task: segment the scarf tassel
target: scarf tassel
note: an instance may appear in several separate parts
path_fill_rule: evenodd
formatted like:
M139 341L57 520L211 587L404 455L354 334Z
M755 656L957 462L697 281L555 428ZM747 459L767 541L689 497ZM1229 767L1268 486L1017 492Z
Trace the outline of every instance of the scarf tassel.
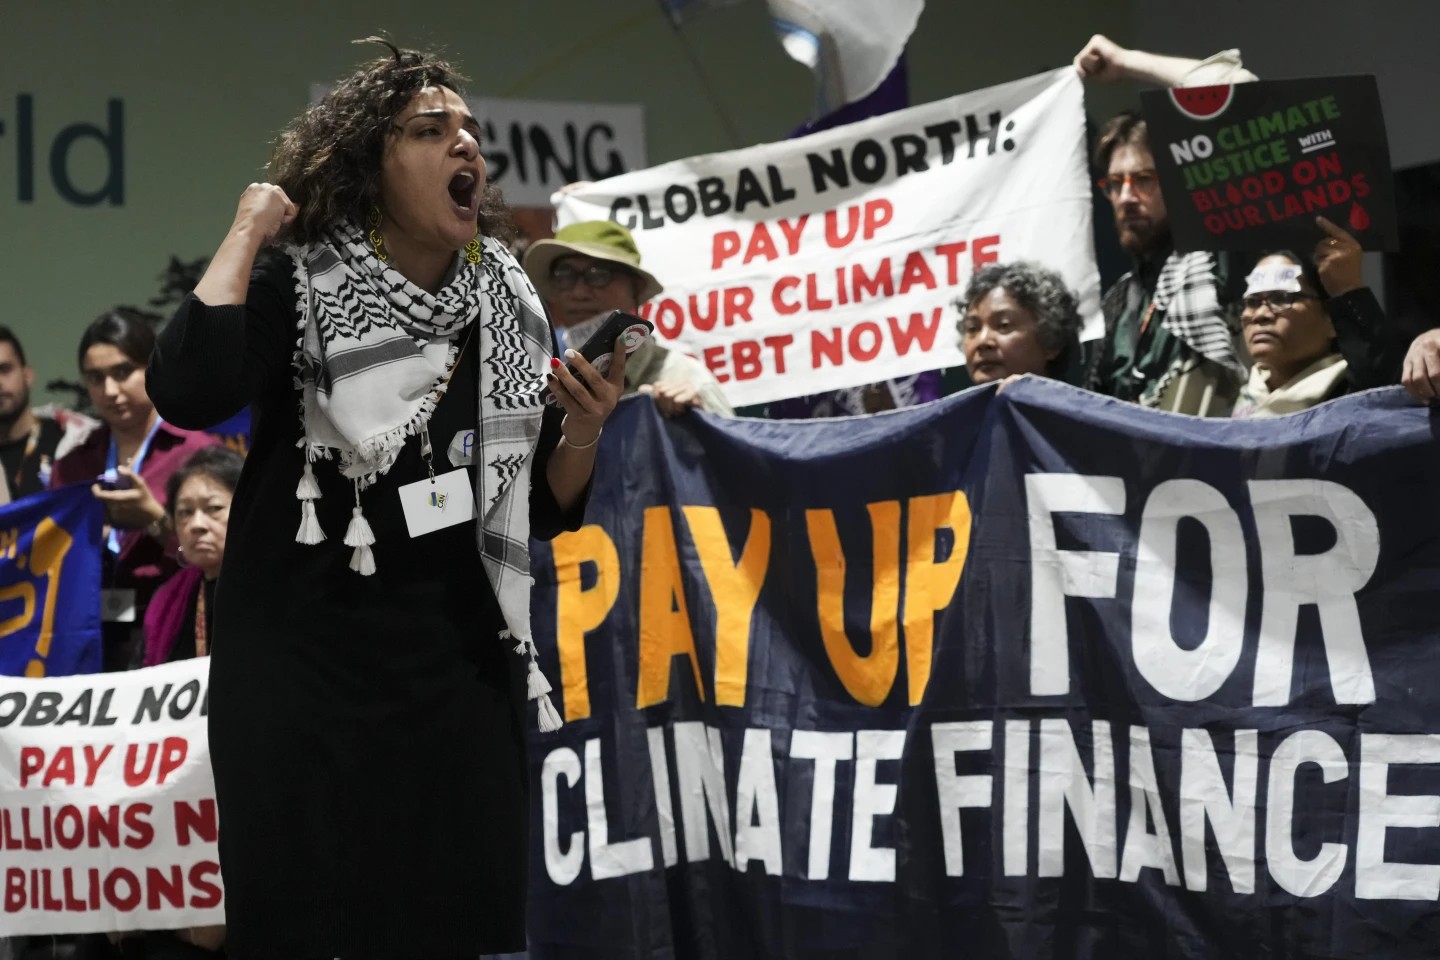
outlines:
M537 726L541 733L555 732L563 727L563 721L548 695L554 690L538 664L537 653L533 640L521 639L513 649L517 655L528 656L529 660L527 667L527 699L537 701ZM514 638L509 628L500 630L499 638L503 643Z
M376 571L376 566L370 545L361 545L355 549L349 565L350 569L363 576L372 576Z
M549 733L557 731L562 728L563 722L556 711L548 696L540 696L538 704L538 712L537 721L538 729L543 733Z
M352 570L363 576L369 576L375 574L376 566L371 548L375 541L374 534L358 502L358 487L357 489L357 503L352 512L352 517L344 539L344 545L355 548L349 565Z
M296 535L296 542L306 545L316 545L326 539L317 517L314 501L323 496L314 475L311 465L307 460L295 495L302 505L302 516L300 525Z
M322 494L314 474L312 465L307 461L304 466L302 477L297 487L296 498L303 501L311 501L322 498Z
M528 699L537 700L551 692L552 688L549 682L540 669L536 660L532 658L529 663L527 681L527 691Z
M296 542L306 545L316 545L327 539L319 523L313 501L305 500L302 504L302 520L296 536Z

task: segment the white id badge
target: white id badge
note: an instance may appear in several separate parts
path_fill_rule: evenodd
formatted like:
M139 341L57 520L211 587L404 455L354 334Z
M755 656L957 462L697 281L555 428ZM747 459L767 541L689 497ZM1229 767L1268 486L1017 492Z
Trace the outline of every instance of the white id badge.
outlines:
M101 590L101 603L102 621L110 623L133 623L136 619L136 590L127 588Z
M468 469L461 468L438 474L432 479L428 477L397 488L410 537L414 538L441 529L474 520L475 516L474 496Z

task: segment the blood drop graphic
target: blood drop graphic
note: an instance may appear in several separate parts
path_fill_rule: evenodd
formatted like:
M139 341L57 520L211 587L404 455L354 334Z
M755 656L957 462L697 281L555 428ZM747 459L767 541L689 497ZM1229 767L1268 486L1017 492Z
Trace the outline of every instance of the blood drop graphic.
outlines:
M1352 231L1357 232L1363 232L1370 227L1371 219L1365 209L1357 203L1353 203L1350 209L1348 221Z

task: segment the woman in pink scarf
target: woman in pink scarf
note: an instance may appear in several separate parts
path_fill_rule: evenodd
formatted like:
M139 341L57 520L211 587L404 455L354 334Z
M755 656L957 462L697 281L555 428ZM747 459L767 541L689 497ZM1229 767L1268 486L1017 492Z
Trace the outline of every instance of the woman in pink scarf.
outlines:
M217 446L201 449L168 479L167 501L170 518L178 540L180 555L187 565L157 591L146 611L143 665L148 666L209 654L213 623L214 593L224 554L229 508L243 461L240 455L227 447Z

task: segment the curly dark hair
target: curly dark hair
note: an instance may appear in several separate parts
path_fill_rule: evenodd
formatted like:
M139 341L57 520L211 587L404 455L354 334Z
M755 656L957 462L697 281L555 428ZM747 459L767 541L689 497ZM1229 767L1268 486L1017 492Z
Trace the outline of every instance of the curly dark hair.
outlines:
M962 298L953 303L959 311L962 326L968 309L995 289L1002 288L1022 306L1034 315L1038 339L1045 349L1058 351L1057 355L1047 366L1047 376L1058 376L1064 372L1078 346L1082 320L1079 314L1078 299L1057 272L1030 261L1017 261L1012 263L987 265L973 275Z
M393 55L367 62L354 73L338 82L329 94L294 120L280 135L268 167L272 179L298 207L298 217L279 235L281 240L304 244L322 240L328 231L343 221L364 224L380 193L381 163L395 119L424 87L441 86L461 94L465 78L446 61L430 53L400 49L382 37L368 37L355 43L383 43ZM514 237L514 226L499 189L487 183L480 200L479 232L507 243Z

